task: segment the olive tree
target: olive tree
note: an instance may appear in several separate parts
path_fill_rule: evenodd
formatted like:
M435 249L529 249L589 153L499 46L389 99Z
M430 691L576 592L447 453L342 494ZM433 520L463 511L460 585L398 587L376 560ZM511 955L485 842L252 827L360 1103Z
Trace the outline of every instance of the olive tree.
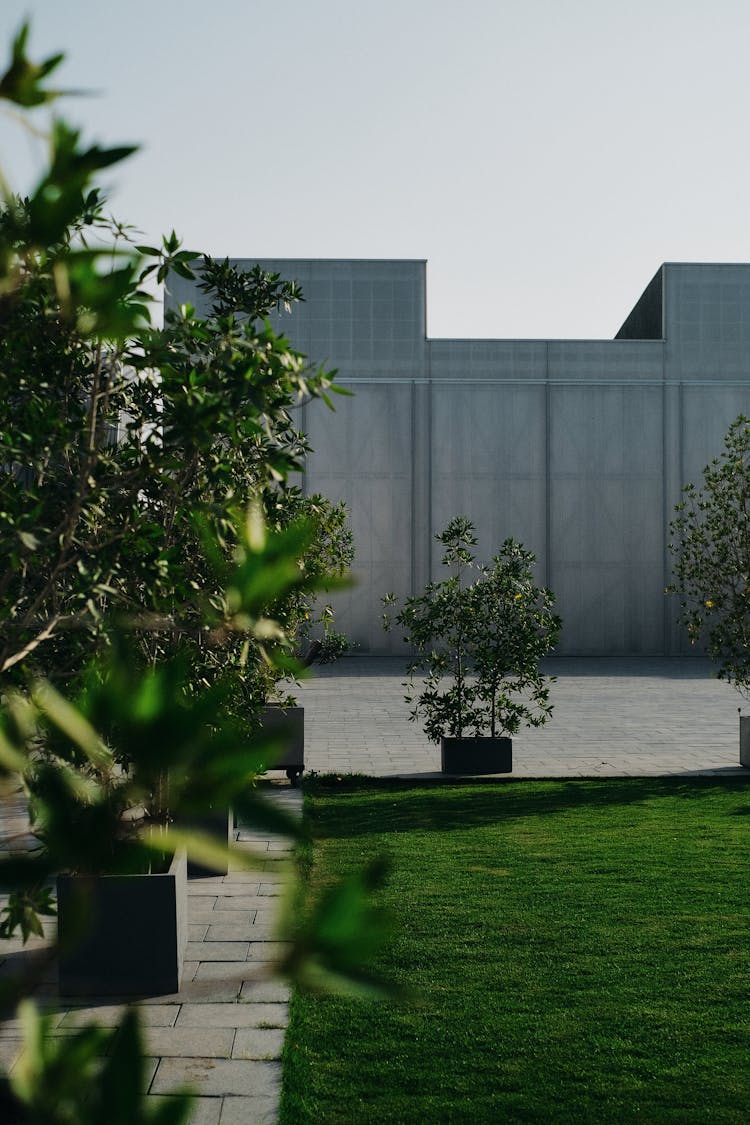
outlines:
M171 269L191 277L195 258L171 233L159 247L138 246L132 230L108 217L96 177L133 150L86 145L77 130L55 118L49 131L49 161L26 199L15 197L0 174L0 791L22 783L30 795L39 850L0 861L0 882L14 893L0 923L2 934L40 932L39 914L53 909L45 879L67 866L128 865L149 849L150 822L164 813L162 779L170 785L167 811L196 810L219 800L236 801L254 820L299 834L299 828L259 800L246 783L259 766L258 742L249 743L236 723L236 686L249 653L281 674L297 666L290 660L304 601L325 588L343 524L337 509L322 498L300 498L287 486L288 473L302 466L307 444L292 422L292 410L312 396L328 400L333 374L315 368L267 323L268 312L301 297L295 285L261 271L242 276L206 257L201 276L212 292L211 311L202 318L186 306L154 328L142 283L150 274L162 281ZM48 1024L27 998L19 1009L27 1044L7 1089L0 1081L0 1118L58 1125L116 1120L184 1122L190 1110L184 1095L158 1105L145 1103L136 1014L127 1013L116 1036L93 1025L62 1039L47 1036ZM372 876L367 869L327 895L301 922L282 969L297 980L341 974L368 976L362 958L378 928L364 897ZM32 62L26 25L14 41L10 66L0 78L0 98L18 114L57 100L45 82L63 56ZM2 981L0 1007L20 998L34 985L34 976ZM161 849L179 847L181 836L162 820ZM121 644L139 656L118 661ZM332 569L344 569L346 548ZM140 823L126 814L144 808Z
M724 440L724 450L704 468L702 486L687 484L670 526L672 538L670 549L674 557L674 579L667 591L680 595L680 620L686 628L692 645L705 640L707 652L717 663L719 677L728 681L745 697L750 696L750 419L741 414L732 424Z

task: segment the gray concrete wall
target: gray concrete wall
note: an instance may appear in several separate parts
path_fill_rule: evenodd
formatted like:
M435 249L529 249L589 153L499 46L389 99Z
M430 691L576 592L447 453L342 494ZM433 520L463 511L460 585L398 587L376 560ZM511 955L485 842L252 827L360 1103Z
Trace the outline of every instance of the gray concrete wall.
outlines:
M467 515L477 526L482 556L489 557L507 535L519 539L538 556L538 578L553 588L564 623L560 655L652 655L684 652L686 642L675 622L675 605L663 595L670 575L668 523L684 482L699 480L703 466L721 450L722 436L738 412L750 413L750 266L664 265L650 283L615 341L442 340L425 338L425 263L410 261L262 260L261 265L300 281L307 301L279 321L296 346L314 360L339 369L338 381L356 396L338 400L335 415L317 402L305 410L303 421L314 449L306 475L306 488L345 500L351 509L356 551L356 590L338 597L339 622L365 652L399 652L400 638L382 634L380 598L384 592L413 593L438 574L440 550L433 537L454 514ZM192 285L177 278L171 280L169 302L202 305Z

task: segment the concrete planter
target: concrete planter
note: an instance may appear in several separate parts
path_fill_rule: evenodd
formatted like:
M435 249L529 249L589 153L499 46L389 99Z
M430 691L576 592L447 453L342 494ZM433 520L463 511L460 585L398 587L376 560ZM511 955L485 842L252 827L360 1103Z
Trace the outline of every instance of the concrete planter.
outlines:
M156 874L94 876L59 875L57 881L58 907L58 927L61 949L59 972L60 993L64 995L95 996L168 994L179 991L187 940L187 865L185 852L175 854L168 871Z
M277 733L285 739L285 749L280 758L268 765L268 769L285 771L292 784L296 784L304 769L304 707L286 707L270 704L261 710L261 728L266 733Z
M174 826L186 831L194 830L206 834L223 846L228 846L234 841L234 811L225 805L210 810L203 815L177 820ZM187 869L188 877L222 876L228 874L228 859L221 866L213 865L208 867L188 858Z
M739 722L739 757L740 765L746 768L750 768L750 715L740 715Z
M445 773L455 775L467 775L508 773L512 771L512 740L508 738L473 737L453 738L441 739L441 770Z

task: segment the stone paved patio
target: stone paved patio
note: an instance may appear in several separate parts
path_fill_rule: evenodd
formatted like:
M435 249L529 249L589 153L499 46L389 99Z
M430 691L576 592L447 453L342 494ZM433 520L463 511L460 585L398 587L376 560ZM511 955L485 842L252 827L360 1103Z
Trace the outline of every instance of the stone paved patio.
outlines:
M738 771L738 706L743 702L735 690L713 677L711 662L698 658L664 659L656 658L562 658L546 661L545 670L558 678L552 689L553 717L544 727L521 730L513 739L514 777L649 775ZM322 772L353 772L379 776L392 774L421 775L439 771L440 748L428 742L418 723L409 722L409 709L404 700L405 661L392 658L351 657L319 670L316 679L305 682L297 694L306 711L306 767Z

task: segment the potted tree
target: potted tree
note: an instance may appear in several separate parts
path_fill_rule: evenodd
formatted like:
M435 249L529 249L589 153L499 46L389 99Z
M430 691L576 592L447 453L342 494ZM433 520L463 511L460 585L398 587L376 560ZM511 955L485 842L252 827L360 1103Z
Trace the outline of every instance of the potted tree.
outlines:
M205 868L227 864L227 832L220 841L196 827L209 810L234 806L247 821L289 826L288 820L266 806L253 787L256 776L279 753L278 739L268 734L251 739L228 703L235 683L232 673L198 689L192 654L188 647L144 670L134 656L136 642L131 632L113 631L101 659L91 664L76 697L70 702L47 682L40 682L29 700L18 696L0 721L0 761L9 754L29 793L32 829L41 844L37 852L19 862L25 881L39 885L58 873L60 991L69 995L120 995L178 991L186 938L186 854ZM258 641L278 626L266 614L269 583L280 592L309 584L300 562L314 533L310 525L294 524L281 533L267 535L260 515L240 535L244 547L226 581L223 609L206 619L215 643L237 630Z
M680 595L680 622L686 627L691 646L705 643L707 653L718 665L717 675L732 685L744 699L750 698L750 505L750 418L740 414L732 424L724 440L724 450L704 468L702 489L688 483L685 487L670 528L673 539L669 546L674 556L674 579L665 592ZM750 769L750 715L740 715L739 756L741 766Z
M413 705L412 720L422 716L426 735L441 746L441 767L444 773L503 773L512 771L512 735L523 725L541 725L550 717L549 678L542 675L538 661L556 645L561 620L551 611L555 599L550 591L533 585L531 569L535 557L512 539L506 540L488 567L477 563L473 550L477 542L471 521L456 516L436 538L446 549L441 563L452 571L444 580L429 583L422 594L408 598L395 617L415 655L409 665L409 692L405 699ZM388 607L396 601L390 594L384 600ZM389 611L383 620L387 629L391 623ZM421 686L415 686L415 673L422 677Z
M354 556L353 540L346 504L332 501L320 494L304 495L298 488L285 486L266 496L266 509L270 512L271 526L280 531L293 520L307 520L314 531L303 562L309 589L295 588L273 606L273 613L283 630L282 649L270 639L277 658L269 662L263 649L256 648L250 677L256 728L276 737L284 745L281 754L268 768L285 771L292 784L296 784L304 769L304 708L299 705L293 692L298 680L313 663L333 661L348 645L346 637L332 628L335 618L333 607L309 595L310 586L325 594L346 584L346 576Z
M32 703L38 748L25 772L33 830L41 845L35 858L42 868L56 856L60 992L72 995L119 995L178 992L187 938L187 843L199 863L221 862L227 851L226 836L222 847L200 834L175 831L175 821L185 821L243 788L263 763L263 747L242 747L243 735L222 716L224 685L217 684L195 696L190 693L192 671L185 659L164 662L142 674L119 652L115 652L103 674L99 670L72 704L46 683L36 688Z

